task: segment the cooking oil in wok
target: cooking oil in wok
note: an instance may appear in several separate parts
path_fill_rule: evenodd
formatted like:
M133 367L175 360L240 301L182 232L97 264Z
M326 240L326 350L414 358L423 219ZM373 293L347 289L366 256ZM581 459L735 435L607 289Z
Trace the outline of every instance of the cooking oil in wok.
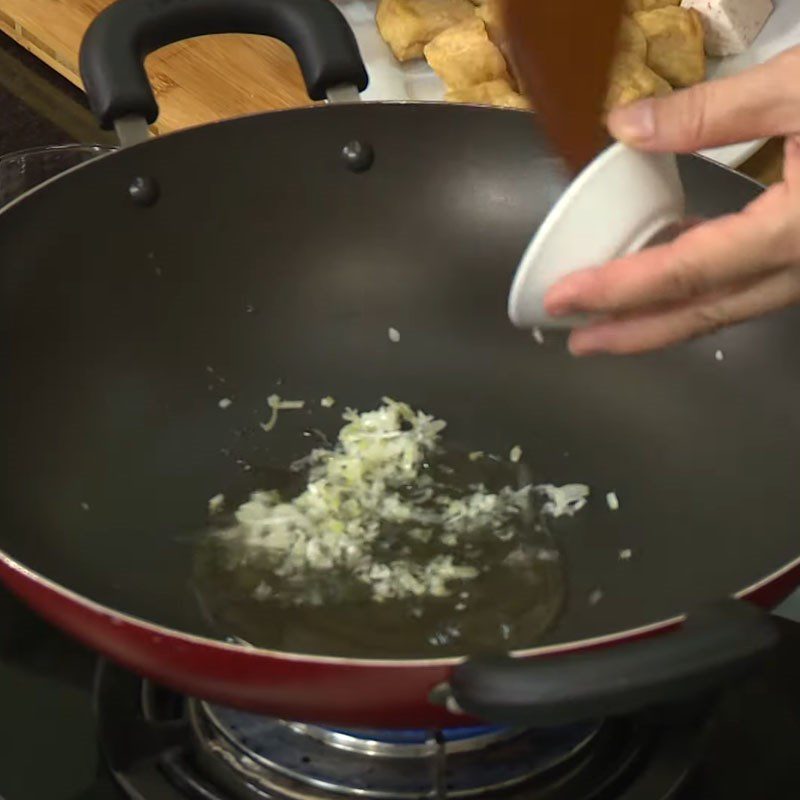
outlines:
M258 647L345 657L385 658L440 657L484 650L524 648L533 645L549 629L561 610L565 586L561 561L546 528L534 492L525 493L529 501L499 527L480 524L460 538L441 526L428 531L430 536L419 536L415 522L385 521L369 549L376 562L424 565L444 556L475 568L475 577L447 581L446 596L402 596L376 600L371 585L355 579L347 569L311 570L290 578L275 574L270 557L251 554L243 561L236 546L223 536L207 535L198 549L195 570L197 589L205 611L223 636L232 636ZM433 507L442 494L455 500L480 494L491 495L529 483L524 466L499 458L448 447L433 454L420 467L418 479L401 488L402 498L413 498L422 509ZM286 469L272 470L258 484L279 490L285 499L298 495L307 486L307 475ZM220 518L217 523L223 531L231 519Z

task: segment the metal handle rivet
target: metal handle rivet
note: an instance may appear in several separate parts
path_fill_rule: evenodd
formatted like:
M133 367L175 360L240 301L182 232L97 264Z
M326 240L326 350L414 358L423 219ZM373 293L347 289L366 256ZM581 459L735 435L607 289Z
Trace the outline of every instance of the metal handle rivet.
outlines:
M158 184L153 178L140 176L134 178L131 182L128 188L128 192L131 199L137 206L144 207L149 207L153 205L158 201L160 194L160 189Z
M341 156L347 169L353 172L358 173L366 171L372 166L375 156L374 150L371 145L357 140L353 140L345 145L342 149Z

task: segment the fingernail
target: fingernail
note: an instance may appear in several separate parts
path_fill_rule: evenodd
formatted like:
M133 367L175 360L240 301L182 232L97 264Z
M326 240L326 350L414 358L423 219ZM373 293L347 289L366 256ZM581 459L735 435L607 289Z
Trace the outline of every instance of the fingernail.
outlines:
M656 134L654 103L650 100L644 100L613 110L608 116L608 127L613 136L623 142L630 144L642 144L652 139Z
M571 355L577 358L595 355L602 353L604 349L599 341L584 329L579 331L574 331L570 336L568 342L568 348Z
M580 358L587 357L598 354L600 351L587 346L582 343L580 345L574 344L570 339L568 346L569 351L572 356L576 358Z
M549 316L557 318L565 316L572 313L573 309L569 304L551 303L545 302L545 308Z
M566 315L575 311L575 303L576 293L570 284L558 284L548 291L544 301L545 308L548 314L553 317L561 317Z

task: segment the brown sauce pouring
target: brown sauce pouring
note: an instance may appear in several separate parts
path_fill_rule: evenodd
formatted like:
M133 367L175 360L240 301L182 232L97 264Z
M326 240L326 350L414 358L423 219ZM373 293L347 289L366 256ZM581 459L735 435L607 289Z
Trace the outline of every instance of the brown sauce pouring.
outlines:
M574 175L590 162L605 145L607 137L602 124L603 106L624 0L504 0L504 12L512 57L522 90L531 98L542 125L556 150Z

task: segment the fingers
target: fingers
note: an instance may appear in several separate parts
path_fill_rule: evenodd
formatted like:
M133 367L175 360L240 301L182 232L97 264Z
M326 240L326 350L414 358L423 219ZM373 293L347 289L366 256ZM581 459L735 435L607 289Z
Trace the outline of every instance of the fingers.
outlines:
M613 136L630 145L645 150L676 152L691 152L700 149L800 131L800 48L793 48L765 63L734 76L704 83L662 98L645 100L613 111L608 116L608 127Z
M695 227L668 244L647 249L631 256L611 262L601 267L580 271L567 276L550 290L545 299L545 309L555 317L580 313L618 315L655 305L662 305L704 294L775 268L791 255L789 246L783 243L790 231L786 221L789 209L773 208L779 204L762 194L759 204L742 213L719 218ZM775 187L773 196L783 192L783 187Z
M568 344L573 355L584 356L602 353L619 354L634 354L656 349L712 332L720 328L785 307L800 300L800 270L795 268L781 270L751 281L723 294L701 298L678 306L620 319L611 319L573 331Z
M699 225L672 242L602 266L570 275L550 290L545 300L546 311L554 316L589 313L603 320L573 332L569 346L577 356L603 352L625 354L657 349L800 301L800 47L742 75L699 86L660 100L646 101L612 114L609 123L614 135L644 149L686 151L764 136L786 134L784 181L761 195L742 212Z

